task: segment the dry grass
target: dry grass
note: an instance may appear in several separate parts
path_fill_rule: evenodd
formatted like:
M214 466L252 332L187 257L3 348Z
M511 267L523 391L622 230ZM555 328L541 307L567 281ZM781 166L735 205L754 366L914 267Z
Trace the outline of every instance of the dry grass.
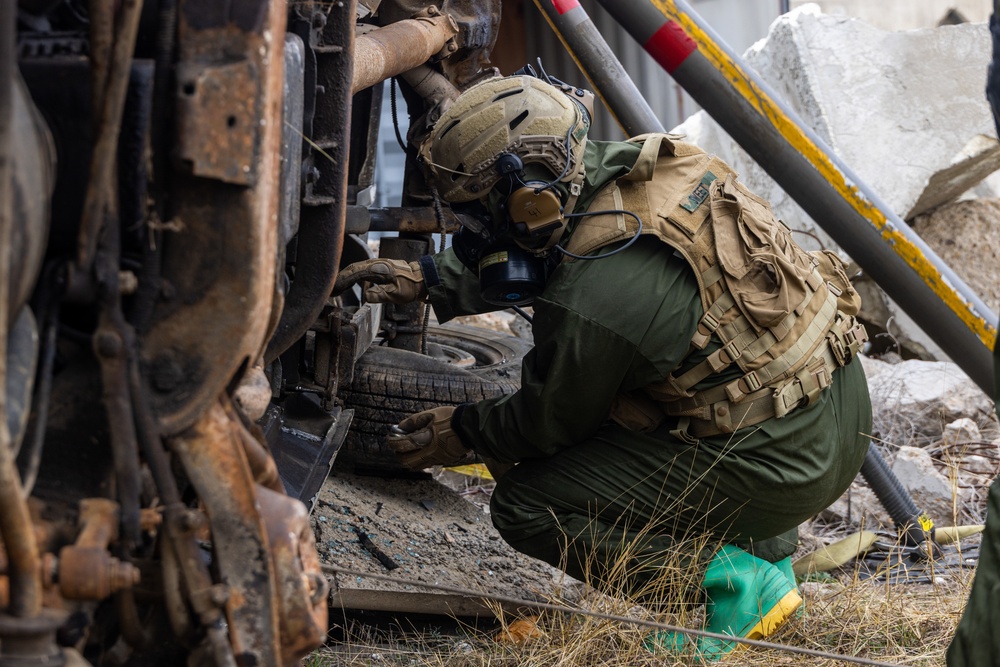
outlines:
M689 655L651 654L642 646L651 631L648 627L602 619L583 613L544 612L537 620L537 632L531 632L531 623L511 631L520 638L535 635L517 643L498 638L518 620L497 610L493 627L473 627L454 621L444 629L420 625L404 618L389 628L375 628L371 624L341 619L342 640L313 654L305 663L307 667L390 665L416 665L486 667L510 667L528 665L539 667L596 667L606 665L646 666L699 664ZM934 577L934 584L887 584L861 578L857 569L849 568L799 585L805 601L804 614L791 620L769 641L788 646L917 667L941 666L967 596L972 574L968 571L953 571ZM685 627L700 627L701 605L678 597L677 592L697 589L689 584L692 577L673 564L665 573L656 593L662 597L657 615L623 594L605 595L589 588L576 607L611 615L657 621ZM825 667L849 663L777 650L749 647L729 657L724 664L739 665ZM560 602L558 594L551 601Z
M320 650L304 663L309 667L325 667L335 665L421 665L494 667L535 666L596 667L606 665L696 665L689 656L652 655L642 647L649 629L580 615L545 613L537 624L542 636L517 644L496 641L496 631L458 627L445 632L416 627L375 630L370 625L356 624L347 627L347 640L337 646ZM944 655L967 595L967 576L943 584L890 586L856 580L802 586L807 608L802 617L793 619L771 640L786 645L887 662L926 667L944 665ZM841 661L751 647L730 657L725 663L739 665L825 667L847 663ZM597 606L634 615L636 610L612 603ZM506 624L516 619L504 618Z

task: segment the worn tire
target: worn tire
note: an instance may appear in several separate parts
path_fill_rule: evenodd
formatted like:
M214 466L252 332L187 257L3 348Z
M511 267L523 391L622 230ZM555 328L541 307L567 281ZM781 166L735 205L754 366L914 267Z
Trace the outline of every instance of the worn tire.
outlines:
M436 357L383 346L373 347L357 361L353 383L339 392L345 408L354 410L352 425L335 463L338 468L356 472L392 476L414 474L398 462L385 440L389 428L411 414L443 405L458 405L513 393L519 388L521 359L530 346L519 338L465 326L446 325L428 328L428 348L434 348ZM459 365L444 360L457 361Z

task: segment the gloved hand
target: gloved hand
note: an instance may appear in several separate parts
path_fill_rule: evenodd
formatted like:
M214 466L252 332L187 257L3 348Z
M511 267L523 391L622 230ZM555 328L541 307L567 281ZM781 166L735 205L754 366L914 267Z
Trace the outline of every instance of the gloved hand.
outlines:
M450 424L455 408L451 406L443 406L421 412L406 418L398 426L393 428L388 437L388 443L402 463L408 467L419 470L434 465L454 466L474 462L475 454L463 444L458 435L452 429Z
M418 262L407 262L403 260L378 258L351 263L338 273L333 290L334 295L340 294L359 282L369 283L364 290L365 301L375 303L405 304L427 298L427 292L422 272Z

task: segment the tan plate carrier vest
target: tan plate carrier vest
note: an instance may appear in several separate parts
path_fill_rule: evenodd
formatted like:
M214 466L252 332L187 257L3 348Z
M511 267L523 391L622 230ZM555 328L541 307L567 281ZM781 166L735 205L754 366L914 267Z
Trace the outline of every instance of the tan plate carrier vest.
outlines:
M617 396L610 417L627 428L649 432L664 422L664 413L680 419L672 434L690 443L707 436L730 433L811 404L832 381L833 370L848 363L868 338L863 326L854 318L861 300L849 281L840 257L827 251L806 252L793 242L789 229L775 217L768 203L744 188L728 165L697 147L665 134L648 134L630 140L643 145L639 157L631 172L602 188L587 210L628 210L643 220L642 234L652 234L671 247L695 270L704 312L691 342L691 351L704 349L714 333L723 346L693 368L632 394ZM567 251L582 255L635 236L639 226L633 218L619 213L583 218L568 241ZM698 391L694 387L736 363L743 376L723 384Z

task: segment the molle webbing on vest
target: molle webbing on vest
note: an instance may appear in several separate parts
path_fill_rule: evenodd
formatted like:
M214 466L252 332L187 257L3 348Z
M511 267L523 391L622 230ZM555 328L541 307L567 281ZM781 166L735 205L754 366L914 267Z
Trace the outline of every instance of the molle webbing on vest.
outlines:
M844 296L856 297L837 258L806 253L792 241L790 231L775 218L768 203L747 190L725 163L691 145L665 135L646 135L640 156L630 173L602 189L588 210L625 209L643 218L642 233L654 235L687 261L696 276L704 312L691 343L692 351L704 349L714 334L724 345L699 363L664 382L642 388L645 395L654 400L666 414L681 418L676 435L688 440L724 433L789 413L790 409L811 404L832 381L833 370L849 362L867 338L862 326L838 308L838 303L851 304ZM581 219L566 246L571 253L584 255L637 234L637 223L621 214L604 214ZM741 378L700 391L696 387L735 365L743 372Z

